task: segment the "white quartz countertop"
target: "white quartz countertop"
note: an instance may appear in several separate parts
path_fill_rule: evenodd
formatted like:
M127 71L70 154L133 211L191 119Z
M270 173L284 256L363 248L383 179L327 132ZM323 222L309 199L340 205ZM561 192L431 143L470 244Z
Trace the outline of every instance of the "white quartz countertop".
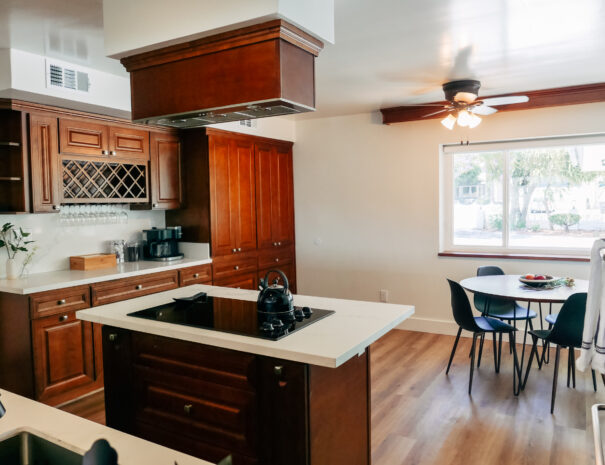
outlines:
M175 465L209 465L210 462L195 458L189 455L152 443L73 415L4 390L0 390L0 400L6 409L6 413L0 420L0 441L24 431L40 436L63 447L83 455L96 440L101 438L106 439L117 452L119 465Z
M126 329L229 349L333 368L338 367L354 356L362 353L367 347L415 313L413 306L298 295L294 295L294 305L335 311L335 313L277 341L263 339L127 316L128 313L168 303L175 297L188 297L200 292L205 292L211 296L226 297L252 301L257 299L258 291L228 288L205 285L194 285L173 290L79 311L75 314L80 319Z
M144 261L122 263L115 267L105 269L84 271L72 270L64 270L33 274L23 279L8 280L4 279L0 280L0 292L19 294L29 294L100 282L149 274L158 272L211 263L211 259L185 259L168 262Z

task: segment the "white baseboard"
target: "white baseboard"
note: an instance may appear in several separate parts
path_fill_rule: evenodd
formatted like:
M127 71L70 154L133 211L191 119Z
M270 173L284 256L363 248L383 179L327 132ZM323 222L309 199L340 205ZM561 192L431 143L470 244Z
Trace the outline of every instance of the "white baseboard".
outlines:
M456 321L439 319L414 317L411 317L396 327L400 329L432 333L450 335L456 335L458 330L458 325L454 322ZM461 336L470 337L471 333L464 331Z

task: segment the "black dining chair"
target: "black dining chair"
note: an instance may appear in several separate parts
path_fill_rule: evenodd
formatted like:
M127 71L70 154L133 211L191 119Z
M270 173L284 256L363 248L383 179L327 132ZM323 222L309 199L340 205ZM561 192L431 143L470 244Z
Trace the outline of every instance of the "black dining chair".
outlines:
M513 323L516 327L516 322L526 320L530 329L533 329L532 319L536 318L537 314L533 311L526 308L520 305L515 301L493 297L489 297L479 294L474 294L474 303L475 307L482 315L506 321L509 324ZM483 276L506 275L499 266L482 266L477 269L477 276ZM481 339L478 361L478 365L480 364L483 345L483 339ZM512 351L511 341L509 339L509 350Z
M501 347L499 354L496 343L496 334L507 333L512 341L512 348L514 356L513 385L513 392L517 394L516 378L515 376L518 371L518 365L517 354L515 344L515 333L516 329L512 326L498 319L483 316L477 317L473 316L472 309L468 298L463 288L456 282L448 279L451 293L451 304L454 318L459 327L446 370L446 375L448 374L452 363L461 334L462 329L473 333L473 340L471 350L471 356L469 382L469 387L468 391L471 395L477 338L484 336L487 333L493 333L494 364L496 372L499 372L501 356Z
M523 381L522 386L524 388L527 382L534 357L538 360L538 351L537 344L539 339L545 343L556 345L555 361L551 401L551 414L554 412L560 355L561 348L568 348L568 388L569 384L570 372L573 377L573 383L575 388L574 349L581 348L584 319L586 308L587 293L577 293L571 295L564 303L551 329L543 330L538 329L530 331L533 342L532 349ZM596 392L596 378L594 370L592 370L593 387Z

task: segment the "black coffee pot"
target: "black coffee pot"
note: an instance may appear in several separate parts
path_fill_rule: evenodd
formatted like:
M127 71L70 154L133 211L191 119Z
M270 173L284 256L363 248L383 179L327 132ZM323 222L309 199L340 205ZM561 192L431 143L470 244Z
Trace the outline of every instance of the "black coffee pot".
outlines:
M259 312L270 313L277 313L281 314L288 313L293 314L293 297L289 289L289 283L285 274L280 270L270 270L260 282L260 291L257 302L257 308ZM275 273L279 274L283 281L283 287L279 286L275 283L270 285L268 281L271 273Z

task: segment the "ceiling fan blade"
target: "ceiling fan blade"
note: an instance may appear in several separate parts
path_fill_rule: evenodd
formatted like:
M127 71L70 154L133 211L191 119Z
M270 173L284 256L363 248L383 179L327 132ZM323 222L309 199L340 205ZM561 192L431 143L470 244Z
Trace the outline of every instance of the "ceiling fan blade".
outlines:
M469 111L473 113L478 115L487 116L497 112L498 110L495 108L483 104L475 106L474 106L469 109Z
M510 104L524 103L529 101L529 97L522 95L514 96L509 96L481 99L484 105L491 106L507 105Z
M411 103L407 103L409 104L402 104L398 106L402 106L419 107L439 107L443 108L444 106L444 104L442 103L426 104L420 104L422 103L417 104Z
M451 110L446 108L444 109L431 113L422 116L423 118L435 115L441 113L446 112Z

